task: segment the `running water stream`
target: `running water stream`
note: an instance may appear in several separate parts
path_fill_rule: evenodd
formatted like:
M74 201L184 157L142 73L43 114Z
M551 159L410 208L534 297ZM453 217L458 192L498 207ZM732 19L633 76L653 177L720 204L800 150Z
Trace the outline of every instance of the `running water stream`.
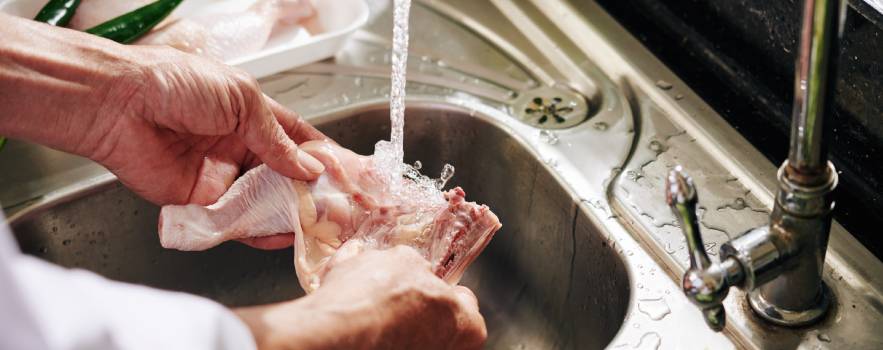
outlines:
M440 190L454 174L454 167L449 164L445 164L439 179L432 179L420 174L421 165L419 161L413 165L404 164L403 133L405 111L406 77L408 54L409 28L408 30L411 0L393 0L393 40L391 60L390 121L391 121L390 140L378 142L375 147L375 153L379 168L386 169L393 194L400 195L402 188L400 179L404 176L416 182L423 187L429 186Z

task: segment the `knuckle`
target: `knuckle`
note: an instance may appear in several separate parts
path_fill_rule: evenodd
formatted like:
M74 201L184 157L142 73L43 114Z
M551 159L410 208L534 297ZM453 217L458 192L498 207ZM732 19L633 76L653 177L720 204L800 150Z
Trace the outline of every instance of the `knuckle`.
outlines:
M259 96L261 92L258 81L252 76L243 70L238 68L230 67L229 66L230 74L233 78L236 84L242 92L250 96Z
M289 147L282 142L271 142L268 147L268 155L274 160L282 160L289 159L290 154L298 151L294 148Z

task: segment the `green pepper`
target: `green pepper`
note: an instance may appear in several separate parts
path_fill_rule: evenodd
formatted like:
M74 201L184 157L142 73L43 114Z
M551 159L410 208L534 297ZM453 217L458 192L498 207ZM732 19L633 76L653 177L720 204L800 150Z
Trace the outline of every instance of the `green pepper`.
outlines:
M159 0L112 19L108 21L86 30L86 32L125 44L133 41L145 34L169 15L183 0Z
M34 20L56 26L65 26L69 23L81 1L82 0L50 0L39 12L34 19Z

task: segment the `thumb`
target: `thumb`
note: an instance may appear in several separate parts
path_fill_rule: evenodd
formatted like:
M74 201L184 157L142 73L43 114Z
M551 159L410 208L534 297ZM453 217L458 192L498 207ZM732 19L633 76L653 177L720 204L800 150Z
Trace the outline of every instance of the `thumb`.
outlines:
M263 94L257 93L251 104L247 108L248 114L240 117L240 122L237 131L246 146L271 168L279 173L292 178L306 181L314 179L325 170L324 165L314 157L309 154L298 149L297 145L291 140L277 120Z

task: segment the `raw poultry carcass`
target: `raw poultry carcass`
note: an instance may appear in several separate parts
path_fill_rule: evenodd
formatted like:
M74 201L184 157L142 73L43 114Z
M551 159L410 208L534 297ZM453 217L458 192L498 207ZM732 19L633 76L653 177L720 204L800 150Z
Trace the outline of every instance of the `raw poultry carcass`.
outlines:
M315 12L309 0L259 0L242 12L219 13L208 13L185 18L176 18L161 26L135 43L154 45L168 45L182 51L224 61L254 53L264 48L278 24L294 24L312 16Z
M390 171L377 165L384 163L381 156L362 156L327 141L311 141L301 145L301 150L309 153L325 164L326 172L315 181L307 182L296 181L278 174L263 164L245 173L215 204L205 207L197 205L167 206L162 208L159 226L160 239L163 247L184 250L204 250L231 239L263 236L291 232L295 234L295 268L302 286L308 292L315 290L321 283L323 275L339 261L367 249L383 249L402 244L416 248L430 262L435 273L450 283L457 283L466 268L484 248L501 225L497 217L485 206L465 201L463 189L455 188L445 192L438 190L430 179L420 176L408 178L390 176Z

